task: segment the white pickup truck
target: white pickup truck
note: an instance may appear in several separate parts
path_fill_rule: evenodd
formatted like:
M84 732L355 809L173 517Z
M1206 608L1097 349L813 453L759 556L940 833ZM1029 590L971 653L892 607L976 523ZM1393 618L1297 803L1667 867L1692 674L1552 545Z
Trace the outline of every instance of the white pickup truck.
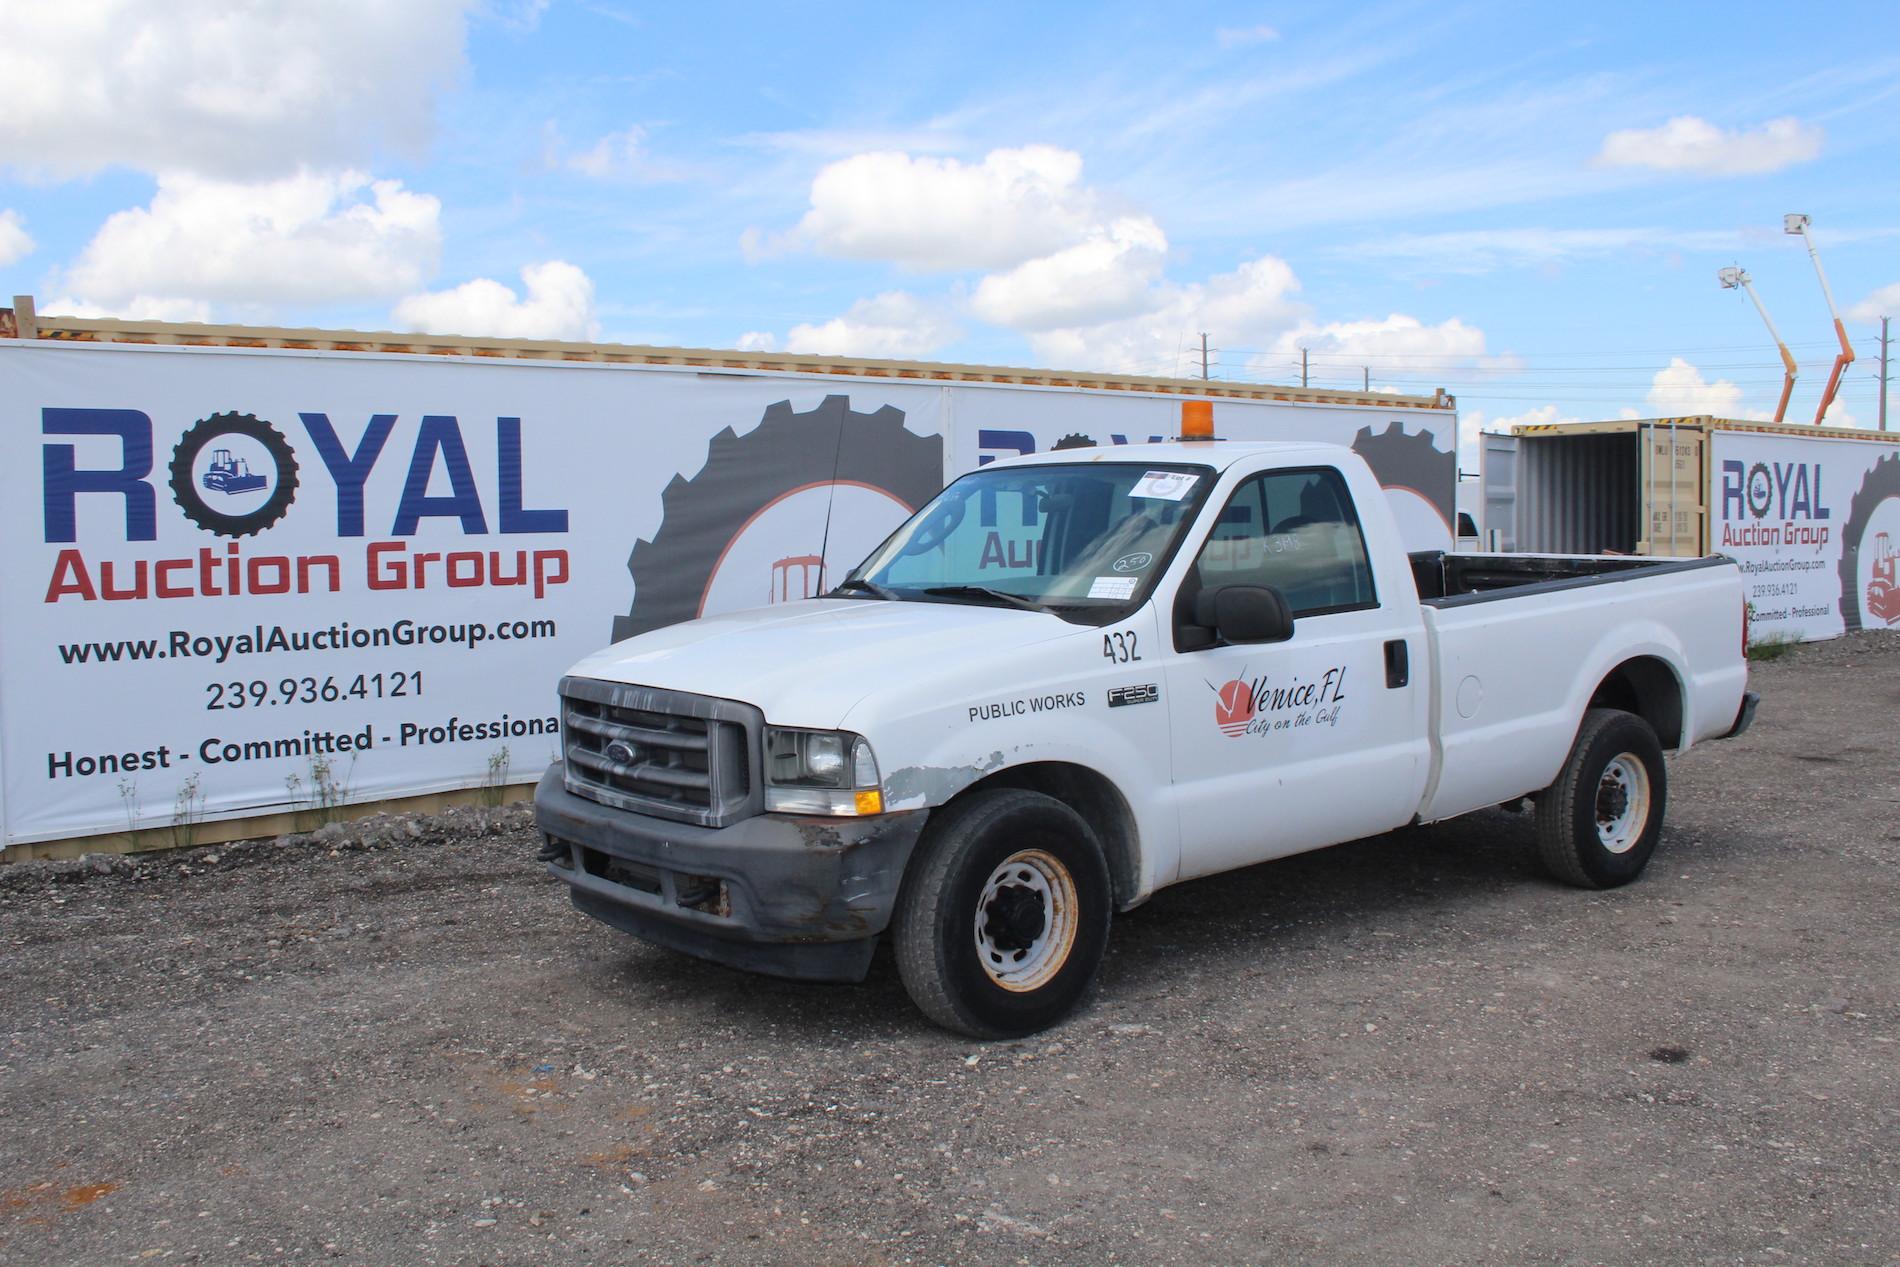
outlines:
M1334 445L1185 441L1044 454L987 465L951 484L825 597L693 621L620 642L580 662L561 682L564 754L535 793L545 858L581 910L653 942L731 965L799 979L862 980L879 938L889 935L907 991L938 1024L981 1038L1028 1034L1063 1017L1088 991L1114 915L1173 883L1529 797L1542 861L1559 880L1595 888L1634 880L1656 846L1666 802L1664 752L1739 733L1749 722L1742 580L1731 561L1404 553L1385 495L1360 457Z

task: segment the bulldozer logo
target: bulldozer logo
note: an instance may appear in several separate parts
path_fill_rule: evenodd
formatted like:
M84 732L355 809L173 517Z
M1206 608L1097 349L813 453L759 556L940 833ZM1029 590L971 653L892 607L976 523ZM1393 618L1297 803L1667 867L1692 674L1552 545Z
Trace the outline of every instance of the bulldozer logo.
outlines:
M269 423L253 415L227 412L211 415L191 425L175 448L169 467L169 484L175 501L187 518L209 532L228 537L250 536L278 522L289 509L299 484L298 463L286 439Z
M1900 559L1892 545L1892 537L1887 531L1875 534L1875 546L1871 558L1871 575L1865 594L1867 611L1870 616L1889 625L1900 624L1900 579L1896 579L1896 566Z
M265 476L251 472L246 459L233 457L229 449L214 449L210 468L201 479L206 489L232 495L263 489L269 484Z
M1843 550L1838 572L1841 587L1840 610L1845 631L1900 627L1900 554L1894 543L1900 540L1900 452L1880 458L1869 470L1851 504L1843 539Z

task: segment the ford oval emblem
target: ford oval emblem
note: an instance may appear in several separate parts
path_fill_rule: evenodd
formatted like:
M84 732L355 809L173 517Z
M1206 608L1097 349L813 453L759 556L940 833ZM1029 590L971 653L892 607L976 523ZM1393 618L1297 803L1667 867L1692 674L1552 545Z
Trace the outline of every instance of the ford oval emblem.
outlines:
M605 754L618 765L631 765L637 760L638 754L630 744L620 740L616 740L608 744Z

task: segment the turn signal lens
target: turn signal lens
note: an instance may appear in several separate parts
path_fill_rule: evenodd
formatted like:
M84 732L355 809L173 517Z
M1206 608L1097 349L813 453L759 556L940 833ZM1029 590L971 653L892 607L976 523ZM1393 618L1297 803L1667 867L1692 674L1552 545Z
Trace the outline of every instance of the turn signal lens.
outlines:
M857 791L855 799L856 811L858 815L864 816L877 815L883 813L881 791L877 789Z

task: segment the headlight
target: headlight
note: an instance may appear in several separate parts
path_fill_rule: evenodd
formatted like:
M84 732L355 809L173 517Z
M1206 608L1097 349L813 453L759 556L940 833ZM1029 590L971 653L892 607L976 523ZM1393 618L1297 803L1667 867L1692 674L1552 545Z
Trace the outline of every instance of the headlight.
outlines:
M883 810L878 765L867 740L844 732L766 727L764 749L765 807L768 812L843 816L880 814Z

